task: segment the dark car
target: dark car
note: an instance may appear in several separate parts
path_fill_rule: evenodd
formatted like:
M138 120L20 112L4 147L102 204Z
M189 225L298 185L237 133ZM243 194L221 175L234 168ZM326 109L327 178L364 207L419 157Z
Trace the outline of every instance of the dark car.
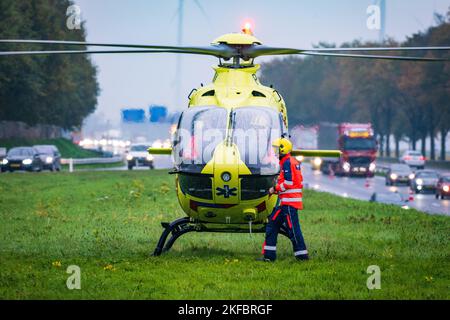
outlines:
M405 206L408 201L407 199L403 199L402 195L400 193L396 192L385 192L383 193L373 193L370 199L370 202L375 202L394 205Z
M419 170L415 172L415 177L411 182L411 188L417 193L428 191L435 191L439 178L439 176L437 172L433 170Z
M409 166L405 164L392 164L389 169L386 175L385 182L386 185L392 185L399 184L401 183L409 185L411 181L415 176L413 172Z
M40 157L43 164L43 169L45 170L56 171L60 171L61 169L61 155L57 147L53 145L35 145L34 147L38 152Z
M7 158L6 157L7 151L6 153L6 148L0 147L0 168L2 165L3 159Z
M437 184L435 197L436 197L437 200L440 196L441 199L444 199L444 197L450 197L450 175L444 175L440 177Z
M12 172L17 170L34 171L42 171L43 165L42 161L37 150L32 147L17 147L9 150L6 157L2 162L2 167L1 169L3 172L8 171Z

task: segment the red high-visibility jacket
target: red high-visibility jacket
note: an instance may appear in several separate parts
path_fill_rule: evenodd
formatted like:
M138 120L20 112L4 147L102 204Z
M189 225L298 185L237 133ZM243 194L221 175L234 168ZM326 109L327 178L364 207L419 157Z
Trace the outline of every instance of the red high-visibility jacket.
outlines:
M289 154L280 159L280 173L277 184L275 188L279 196L281 205L287 205L302 210L303 206L302 196L303 180L300 163L293 157Z

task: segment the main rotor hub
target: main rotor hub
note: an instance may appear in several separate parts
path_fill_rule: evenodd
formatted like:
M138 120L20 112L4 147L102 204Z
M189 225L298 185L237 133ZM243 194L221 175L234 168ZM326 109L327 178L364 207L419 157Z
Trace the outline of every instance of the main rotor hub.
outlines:
M262 45L262 42L252 35L240 33L230 33L221 36L215 39L212 43L212 45L227 44L225 45L234 46L241 46L258 45Z
M226 61L232 59L232 63L224 63L220 62L220 66L230 68L244 68L253 66L253 59L245 55L244 51L250 47L262 45L261 41L251 34L241 33L230 33L221 36L215 39L212 43L213 46L218 46L227 47L229 50L228 57L221 57ZM241 64L241 59L247 62L250 61L250 63Z

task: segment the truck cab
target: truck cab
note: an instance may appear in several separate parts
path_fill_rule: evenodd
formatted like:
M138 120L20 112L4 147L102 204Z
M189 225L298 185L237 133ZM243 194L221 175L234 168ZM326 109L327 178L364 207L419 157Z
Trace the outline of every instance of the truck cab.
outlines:
M336 125L329 125L322 131L328 131L326 137L328 143L337 144L337 148L342 152L342 156L338 160L330 159L323 159L321 166L321 171L328 174L333 173L337 175L350 176L360 176L373 177L375 173L376 163L377 144L372 127L370 123L363 124L351 123L343 123Z
M339 148L342 153L337 170L340 174L347 175L359 175L373 177L375 172L376 165L375 164L377 149L377 144L371 124L359 124L343 123L338 126L339 134Z

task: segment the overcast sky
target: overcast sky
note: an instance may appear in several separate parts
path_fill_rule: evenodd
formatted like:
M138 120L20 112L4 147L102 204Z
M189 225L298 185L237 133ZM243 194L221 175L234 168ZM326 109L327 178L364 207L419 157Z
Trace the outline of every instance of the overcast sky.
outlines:
M229 0L225 1L209 0L198 0L206 13L206 17L193 0L184 0L184 26L183 31L184 45L207 45L218 36L225 33L240 31L243 22L249 19L253 21L255 34L265 45L308 48L320 41L324 41L338 44L355 39L368 40L378 40L378 32L367 28L366 23L367 17L366 10L373 0L258 0ZM217 62L215 57L185 55L182 59L181 90L182 104L177 105L175 95L175 55L169 54L139 55L100 55L91 57L99 70L98 78L101 88L96 115L114 123L120 121L120 109L125 108L147 108L151 104L160 104L167 105L171 111L184 109L187 104L187 96L192 88L211 81L213 74L211 67ZM175 45L177 41L177 16L178 0L76 0L82 11L82 17L86 22L88 41L146 44L162 44ZM433 24L433 12L446 13L450 5L450 0L387 0L386 35L402 41L408 36Z

